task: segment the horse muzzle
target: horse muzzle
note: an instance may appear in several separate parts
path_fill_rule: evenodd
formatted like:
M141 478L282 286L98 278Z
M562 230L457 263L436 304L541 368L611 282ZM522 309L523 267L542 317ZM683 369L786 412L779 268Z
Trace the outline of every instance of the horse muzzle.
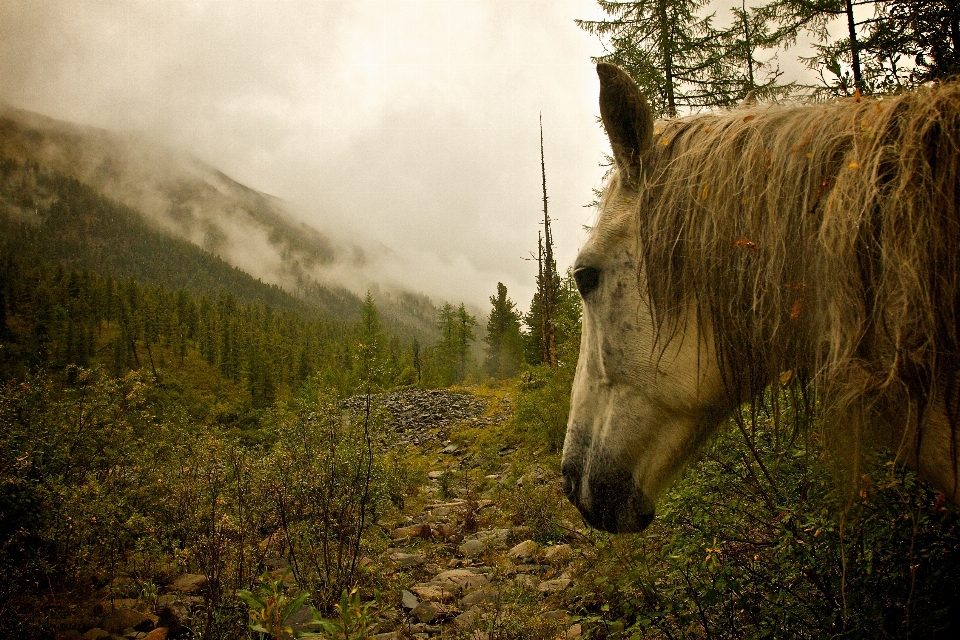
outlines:
M567 497L577 508L590 526L612 533L635 533L644 530L654 519L654 504L634 482L632 474L625 468L615 465L595 465L585 474L581 462L564 460L561 469L564 491Z

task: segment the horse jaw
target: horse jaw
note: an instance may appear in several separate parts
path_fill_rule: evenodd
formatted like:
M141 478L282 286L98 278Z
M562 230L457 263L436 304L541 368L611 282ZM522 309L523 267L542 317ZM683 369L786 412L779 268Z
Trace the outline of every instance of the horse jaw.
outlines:
M709 327L699 328L693 306L680 320L676 331L658 337L638 277L635 212L630 190L618 191L609 198L595 230L576 260L575 270L596 269L600 275L598 285L584 296L582 342L572 394L562 465L564 492L590 525L616 533L641 531L652 521L657 498L729 411Z

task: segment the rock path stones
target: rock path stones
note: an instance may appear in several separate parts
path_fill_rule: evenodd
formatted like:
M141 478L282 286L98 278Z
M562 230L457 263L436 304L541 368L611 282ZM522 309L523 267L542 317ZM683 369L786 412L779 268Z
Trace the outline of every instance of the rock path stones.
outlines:
M486 407L486 402L469 393L419 389L415 388L371 395L371 405L385 410L391 415L394 427L400 438L397 444L412 444L421 446L433 441L446 440L451 426L461 422L480 425L491 423L491 419L481 417ZM343 406L355 416L362 416L365 409L366 396L355 396L343 401ZM455 445L448 445L443 453L452 454L459 450Z

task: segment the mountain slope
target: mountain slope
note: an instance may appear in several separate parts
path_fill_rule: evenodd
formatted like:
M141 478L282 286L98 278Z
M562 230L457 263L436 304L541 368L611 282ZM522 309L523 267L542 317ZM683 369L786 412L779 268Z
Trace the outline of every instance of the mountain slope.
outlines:
M361 300L341 285L339 275L359 271L366 259L363 250L351 243L334 240L291 216L282 200L248 188L198 160L133 134L123 134L62 121L0 104L0 158L12 160L21 167L46 173L63 188L62 178L72 178L105 201L125 206L124 221L129 230L97 228L107 220L98 214L82 228L100 238L75 239L70 254L65 245L56 252L60 259L71 259L116 277L134 277L209 293L209 281L230 280L229 290L248 300L254 290L267 291L224 274L228 265L258 278L263 286L276 285L315 308L342 318L355 318ZM409 292L385 292L373 285L373 296L386 323L402 336L433 340L437 310L427 297ZM30 192L36 179L27 177L22 185L7 185L6 198L22 218L32 207L39 212L63 194ZM207 256L188 250L175 239L205 251ZM59 224L72 224L61 211ZM139 247L128 252L117 242Z

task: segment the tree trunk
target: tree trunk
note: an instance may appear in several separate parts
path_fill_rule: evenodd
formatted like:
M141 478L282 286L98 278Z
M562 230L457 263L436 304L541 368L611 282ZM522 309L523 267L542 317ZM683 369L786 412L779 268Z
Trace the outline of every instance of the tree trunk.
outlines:
M850 41L850 45L853 71L855 88L859 90L861 94L865 93L865 89L863 85L856 28L856 24L854 16L852 0L846 0L846 11Z
M660 29L660 46L663 59L663 68L665 80L665 87L668 115L673 118L677 115L674 85L672 52L671 25L669 22L667 12L667 0L659 0L658 5L658 18Z

